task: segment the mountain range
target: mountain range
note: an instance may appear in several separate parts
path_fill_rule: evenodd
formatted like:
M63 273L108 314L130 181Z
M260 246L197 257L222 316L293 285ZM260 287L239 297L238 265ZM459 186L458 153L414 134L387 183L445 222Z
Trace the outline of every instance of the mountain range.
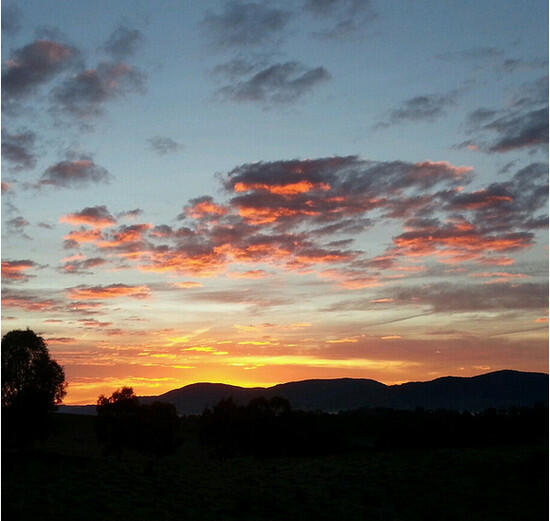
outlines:
M317 379L285 383L266 388L247 388L218 383L195 383L155 396L141 396L140 403L159 401L173 403L180 415L199 414L207 407L211 407L223 399L231 397L236 403L245 404L254 398L262 396L268 398L278 396L288 399L293 409L306 410L319 410L331 412L351 410L366 407L384 407L398 409L414 409L419 406L428 409L448 409L478 411L490 408L502 408L514 406L532 406L538 403L548 405L549 397L549 374L504 370L471 377L444 377L425 382L411 382L389 386L371 379ZM83 406L61 406L58 412L82 414L95 414L95 405Z

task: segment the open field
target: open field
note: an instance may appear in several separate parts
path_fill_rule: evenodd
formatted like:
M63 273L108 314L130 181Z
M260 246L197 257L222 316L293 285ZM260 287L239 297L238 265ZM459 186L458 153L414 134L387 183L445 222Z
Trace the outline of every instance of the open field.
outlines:
M93 417L70 415L54 415L55 430L50 438L24 454L4 452L2 459L2 515L9 520L65 519L84 520L294 520L351 520L358 519L381 520L543 520L548 518L548 444L477 448L376 451L365 450L325 456L259 459L244 456L219 461L200 447L196 430L190 425L186 430L183 444L175 454L156 462L138 454L125 452L120 460L113 456L104 456L96 442Z

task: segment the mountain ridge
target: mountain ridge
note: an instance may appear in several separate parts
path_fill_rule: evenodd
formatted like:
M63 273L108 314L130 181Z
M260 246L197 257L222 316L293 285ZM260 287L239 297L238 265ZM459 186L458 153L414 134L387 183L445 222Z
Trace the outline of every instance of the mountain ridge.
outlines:
M174 404L179 414L200 414L207 407L211 407L222 399L232 397L235 402L243 404L254 398L280 396L289 400L294 409L336 412L367 407L385 407L399 409L412 409L419 407L430 409L451 409L476 411L491 408L502 408L516 406L532 406L538 403L548 403L548 373L526 372L511 370L500 370L470 377L447 376L428 381L413 381L400 384L387 385L375 380L358 378L312 379L288 382L268 387L242 387L222 383L198 382L174 389L160 395L139 397L142 403L162 401ZM95 405L82 406L60 406L60 412L71 412L89 414L95 414Z

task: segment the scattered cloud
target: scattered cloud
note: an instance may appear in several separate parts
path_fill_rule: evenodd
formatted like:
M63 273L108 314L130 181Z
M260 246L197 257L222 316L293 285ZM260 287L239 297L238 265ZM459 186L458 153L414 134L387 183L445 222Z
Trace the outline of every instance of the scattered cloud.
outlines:
M12 52L10 57L6 62L6 66L2 76L2 93L4 101L23 98L32 92L39 86L47 82L59 73L65 70L74 63L79 54L75 48L53 41L45 40L38 40Z
M23 18L21 10L16 4L8 4L3 1L1 11L1 27L2 33L6 36L13 36L19 32L22 26L22 18Z
M80 155L57 163L47 168L40 178L39 185L46 185L65 188L73 188L82 187L94 183L107 182L111 176L106 169L96 164L90 156Z
M94 273L90 270L93 268L104 265L106 263L105 259L98 257L91 258L82 260L75 260L67 262L60 267L59 272L66 274L72 274L85 275Z
M330 73L323 67L309 68L296 61L290 61L271 65L256 73L232 84L226 85L219 89L217 93L223 99L239 102L253 102L263 104L283 104L295 102L318 85L323 83L331 78Z
M125 218L134 219L143 214L143 210L139 208L137 208L132 210L120 212L116 214L118 218L123 219Z
M36 134L29 130L23 130L15 134L11 134L3 129L2 134L1 152L3 160L10 164L9 169L16 172L33 169L36 165L37 158L34 149Z
M21 236L27 239L32 239L25 233L25 228L29 226L30 223L22 216L18 216L11 219L6 222L6 226L8 233Z
M175 141L169 137L156 136L148 139L150 149L160 155L165 155L177 152L183 149L183 145Z
M105 205L101 205L101 206L87 207L79 212L71 213L60 217L59 222L66 223L76 226L81 225L86 225L91 226L94 228L102 228L112 226L117 222L115 218L110 213Z
M457 92L442 94L429 94L417 96L404 101L400 106L391 110L387 120L377 123L373 128L384 128L396 124L421 121L432 122L446 114L446 110L455 104Z
M103 46L102 49L110 55L114 59L119 61L134 55L142 44L144 39L143 35L138 29L130 29L127 27L121 25L115 29Z
M52 96L54 110L59 112L68 114L81 119L87 121L102 114L104 106L107 102L130 94L143 92L145 83L145 75L129 65L119 62L102 62L94 69L83 70L67 79L53 89Z
M304 3L304 11L311 15L318 20L325 24L323 28L313 34L322 39L327 39L334 40L343 39L365 31L377 17L377 15L370 0L306 0Z
M1 265L2 281L9 281L26 282L32 277L25 272L32 268L37 266L37 264L30 260L21 260L11 261L5 260L7 261L2 261Z
M202 25L206 30L212 44L219 49L246 47L264 45L268 43L272 43L278 39L292 17L290 12L262 3L233 1L229 1L224 4L222 11L217 13L209 11L205 14Z
M104 299L109 299L121 297L128 297L140 299L147 298L150 296L150 289L145 285L112 284L105 286L90 286L82 285L67 289L67 297L73 300Z
M466 119L467 132L474 137L457 145L456 148L473 147L488 153L503 153L525 149L529 151L547 150L549 137L548 130L548 77L546 76L524 85L516 94L511 105L503 109L481 107L469 113Z
M449 61L476 60L474 61L497 58L503 55L504 51L495 47L474 47L457 51L451 51L443 53L437 55L437 58L442 60Z

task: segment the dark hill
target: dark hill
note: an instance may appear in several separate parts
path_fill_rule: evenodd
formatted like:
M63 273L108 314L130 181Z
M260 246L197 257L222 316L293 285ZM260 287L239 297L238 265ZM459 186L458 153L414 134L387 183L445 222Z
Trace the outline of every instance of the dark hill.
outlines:
M278 396L288 399L294 409L333 411L349 410L365 407L389 407L397 409L413 409L420 406L429 409L452 409L476 411L492 408L504 408L514 406L532 406L538 403L548 404L549 379L547 374L505 370L472 377L445 377L426 382L413 382L389 386L373 380L348 378L291 382L267 388L249 388L213 383L196 383L156 396L139 397L142 403L162 401L174 404L180 414L199 414L207 407L213 406L222 399L232 397L236 403L244 404L256 397L263 396L267 397ZM59 412L79 412L68 406L62 406Z

